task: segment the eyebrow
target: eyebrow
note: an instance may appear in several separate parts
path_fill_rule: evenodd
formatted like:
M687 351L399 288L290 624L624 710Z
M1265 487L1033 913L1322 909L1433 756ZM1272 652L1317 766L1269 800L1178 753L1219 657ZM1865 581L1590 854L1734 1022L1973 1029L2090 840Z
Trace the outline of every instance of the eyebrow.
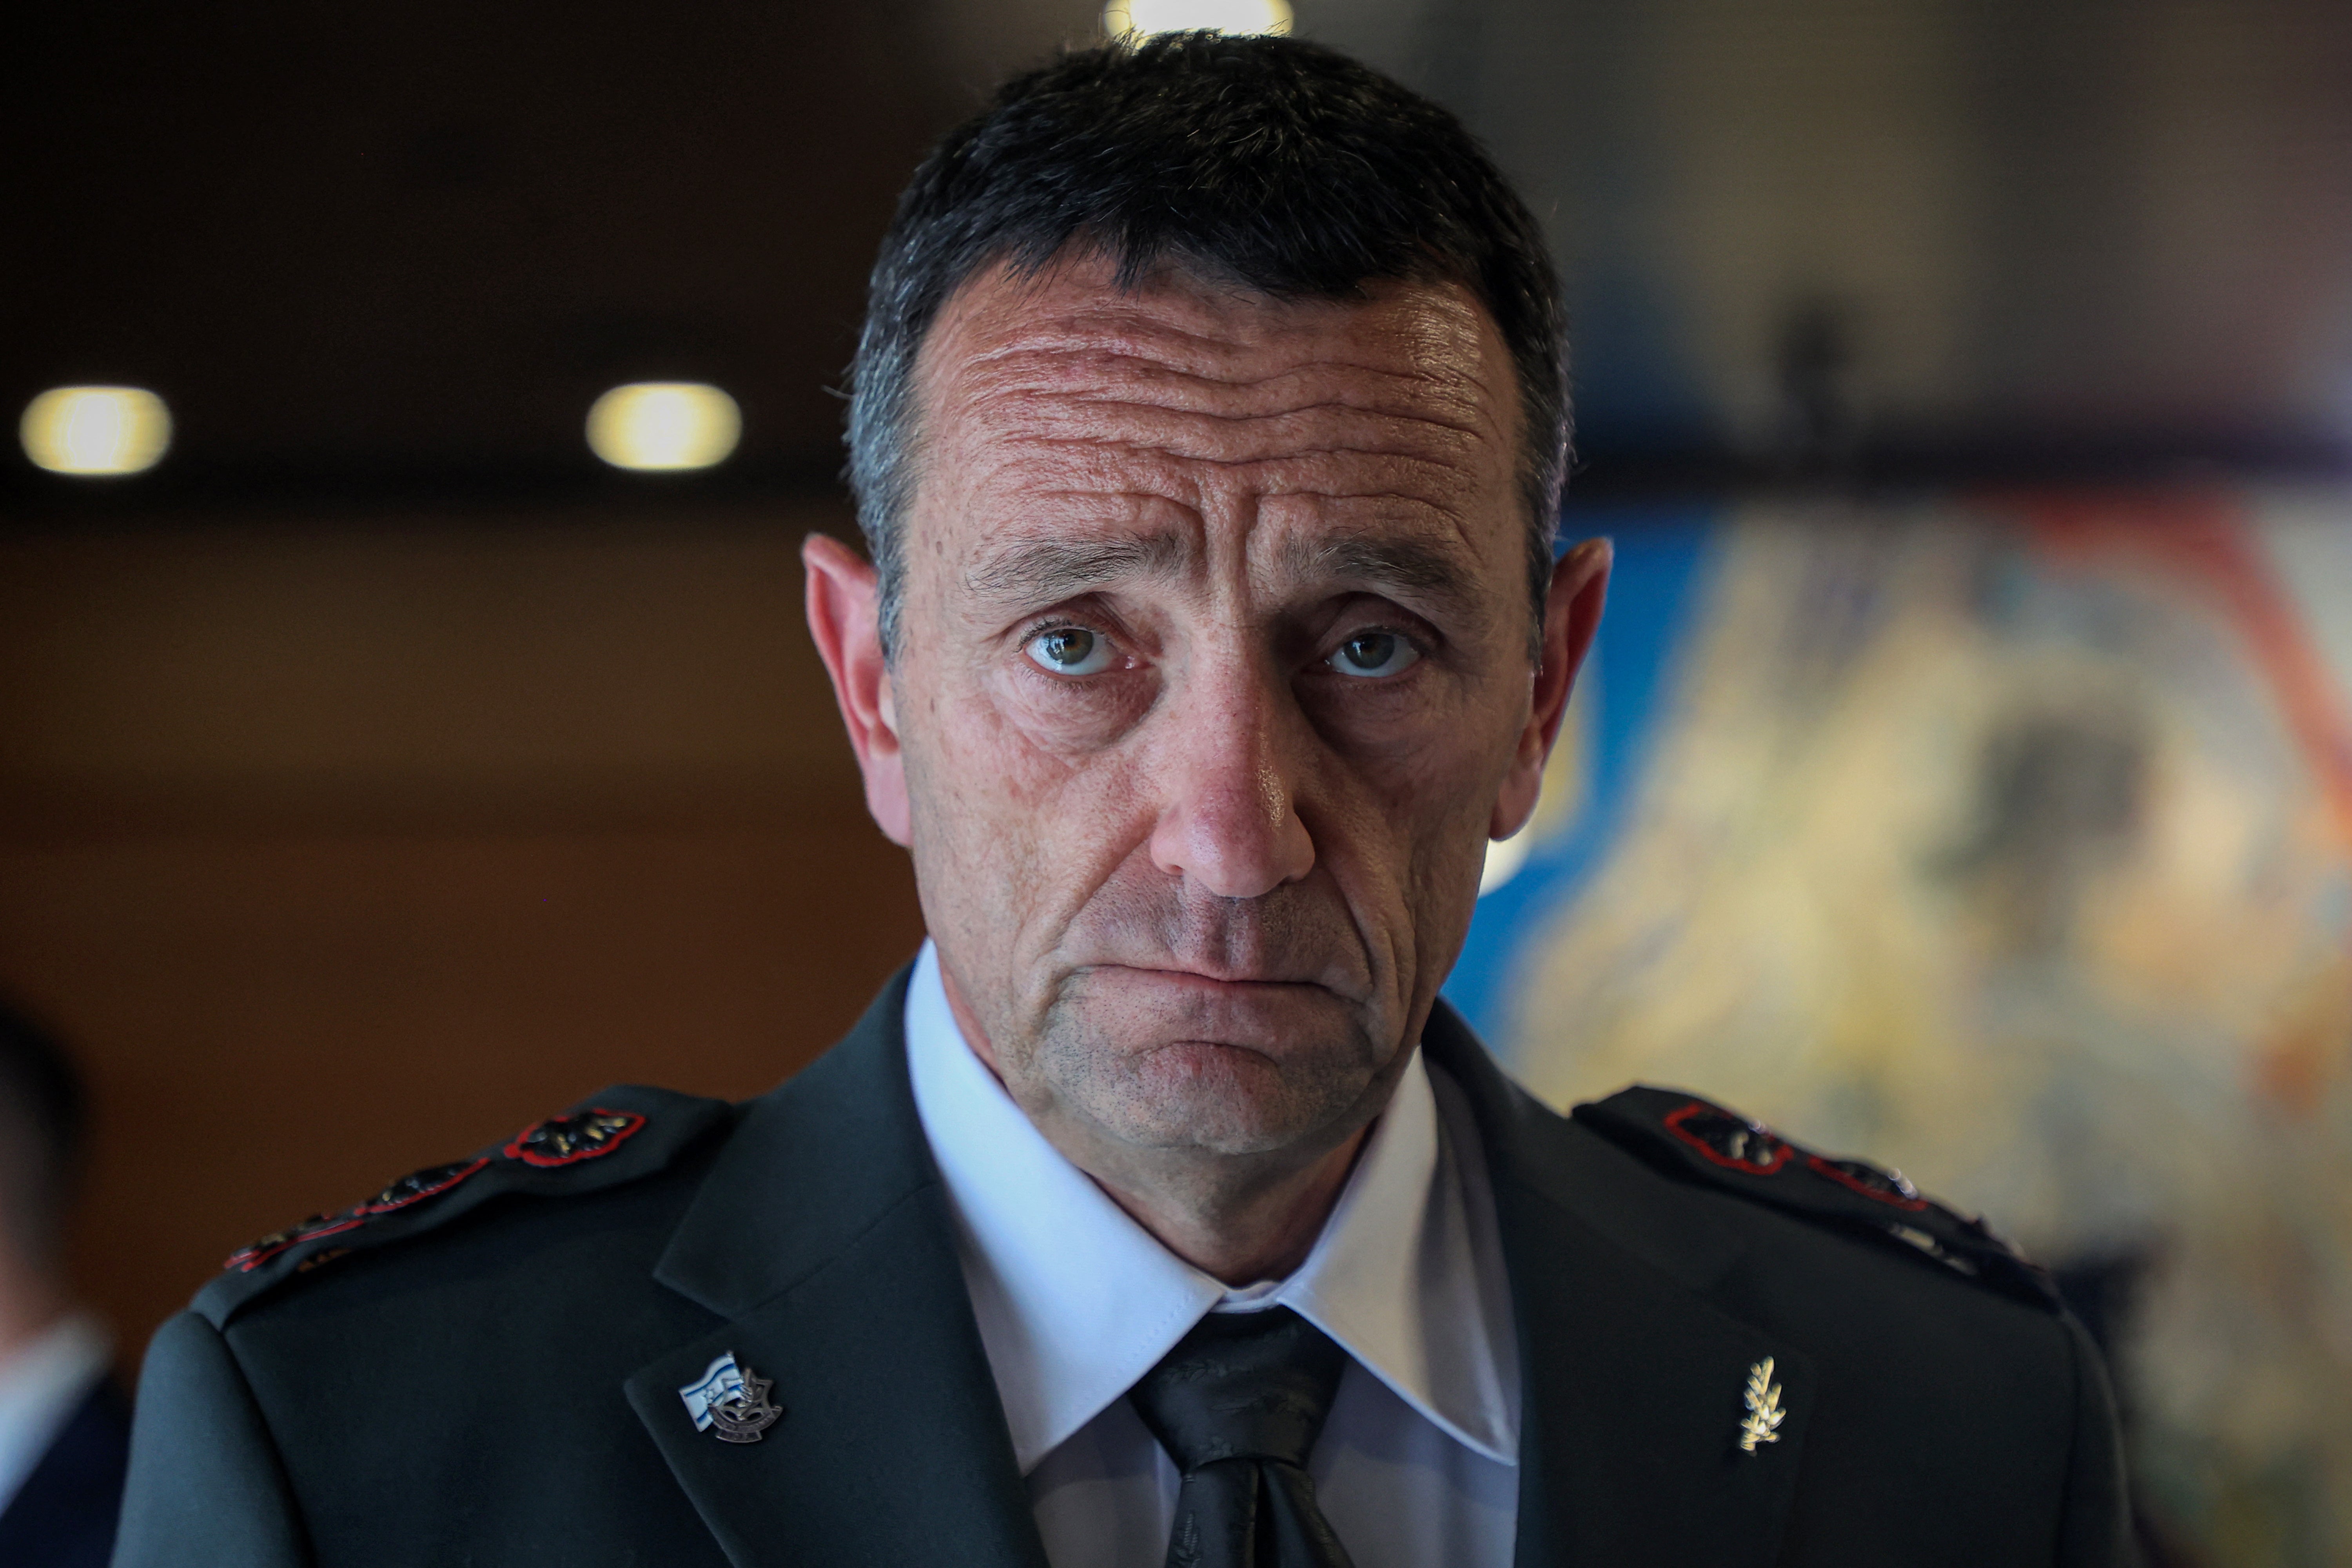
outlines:
M1015 542L982 559L967 573L967 588L986 600L1023 604L1049 604L1069 599L1136 576L1172 575L1181 570L1193 552L1190 540L1173 531L1099 540L1033 539Z
M1282 551L1282 567L1293 578L1342 582L1403 601L1434 602L1454 614L1470 617L1481 609L1474 570L1460 552L1420 539L1354 535L1321 541L1286 541Z

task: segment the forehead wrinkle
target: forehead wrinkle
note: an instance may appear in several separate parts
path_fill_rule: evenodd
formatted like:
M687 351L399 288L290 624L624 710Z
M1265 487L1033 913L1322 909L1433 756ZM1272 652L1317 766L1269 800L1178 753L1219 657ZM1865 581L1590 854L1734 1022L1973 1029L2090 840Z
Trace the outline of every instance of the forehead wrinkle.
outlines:
M1425 427L1475 443L1485 441L1493 434L1474 422L1445 419L1422 408L1409 411L1366 403L1330 398L1267 410L1222 411L1205 407L1179 407L1126 396L1072 393L1054 401L1066 401L1086 410L1104 410L1153 416L1204 420L1219 425L1241 426L1257 423L1295 422L1315 415L1332 415L1344 421L1352 418L1409 427Z
M930 395L961 405L951 437L966 489L1003 489L1032 458L1125 489L1143 488L1191 503L1234 484L1283 493L1328 486L1339 476L1315 470L1368 459L1385 470L1374 480L1454 502L1475 489L1499 451L1516 447L1510 410L1486 395L1485 354L1460 361L1412 352L1411 343L1447 336L1444 321L1420 323L1402 355L1349 354L1346 343L1302 342L1323 334L1288 331L1291 345L1226 342L1181 329L1147 310L1105 310L1090 300L1092 321L1117 314L1121 349L1106 353L1102 330L1074 331L1067 317L1041 322L976 312L926 344L950 375L930 383ZM1291 362L1259 375L1238 375L1242 362L1288 345L1326 351L1306 366ZM1192 374L1206 350L1221 379ZM939 354L949 338L959 338L955 354Z
M1101 256L1080 248L1029 276L1002 262L977 274L950 295L919 352L919 401L934 405L950 380L984 393L973 379L1035 383L1037 365L1048 366L1050 390L1072 395L1072 367L1128 367L1129 376L1216 386L1223 393L1276 388L1298 378L1338 379L1337 401L1353 403L1349 377L1370 377L1377 388L1403 387L1413 414L1428 416L1433 397L1462 416L1479 438L1516 448L1521 437L1517 380L1491 318L1465 284L1429 280L1375 286L1362 300L1286 300L1222 287L1173 264L1140 289L1113 284ZM1390 399L1376 395L1360 400L1378 407Z
M1262 489L1255 493L1259 502L1322 501L1349 514L1372 513L1370 520L1361 526L1376 527L1425 519L1430 531L1460 542L1466 552L1471 548L1459 513L1427 496L1386 487L1345 488L1327 483L1302 483L1295 486ZM1198 486L1177 484L1157 489L1132 482L1139 477L1130 473L1118 476L1122 482L1090 488L1066 484L1023 488L1024 497L1039 504L1038 510L1060 510L1048 503L1068 503L1069 513L1091 523L1103 515L1103 503L1171 503L1188 516L1199 516L1204 508ZM1336 517L1328 524L1342 529L1354 526ZM1267 521L1271 508L1260 507L1260 522ZM1019 537L1035 539L1049 536L1031 531ZM1276 521L1275 527L1290 527L1289 523Z
M1255 470L1275 477L1290 470L1318 467L1318 458L1372 458L1385 467L1381 478L1392 478L1396 469L1424 470L1449 481L1443 489L1458 491L1472 482L1455 465L1423 453L1378 447L1344 446L1291 448L1269 455L1226 458L1140 442L1117 441L1080 437L1034 443L1042 448L1085 460L1081 466L1128 470L1121 459L1163 462L1172 470L1201 468L1234 477ZM1045 460L1045 451L1008 458L985 471L990 479L1006 469ZM1300 485L1274 482L1259 489L1264 495L1308 493Z
M1018 441L975 441L963 456L961 489L967 497L999 496L1012 499L1145 497L1172 501L1194 512L1296 496L1375 499L1390 496L1451 514L1477 499L1477 474L1445 456L1385 447L1335 446L1286 449L1268 455L1221 458L1148 441L1108 438L1094 434L1048 438L1031 436Z
M1023 565L982 540L962 584L977 595L1062 600L1116 578L1199 570L1218 537L1184 538L1185 551L1139 549L1133 538L1097 550L1099 531L1148 531L1156 525L1136 510L1171 503L1184 520L1168 525L1191 534L1217 519L1240 523L1238 564L1261 552L1255 542L1299 531L1283 568L1295 578L1350 576L1408 599L1444 598L1458 626L1480 610L1472 568L1485 558L1479 500L1503 467L1517 468L1517 385L1475 303L1443 297L1395 310L1334 304L1328 312L1252 300L1230 315L1185 298L1106 292L1080 298L1026 288L964 292L919 351L929 363L918 394L929 412L950 416L929 458L935 479L953 472L958 511L994 513L1035 541L1063 521L1062 548ZM1310 542L1354 521L1383 535L1402 530L1447 541L1457 569L1429 559Z
M1245 441L1270 447L1282 442L1297 450L1383 447L1466 456L1488 446L1485 433L1442 420L1331 405L1265 414L1224 415L1127 400L1055 397L1001 403L970 422L977 438L999 442L1008 437L1058 441L1094 439L1105 444L1165 445L1167 437L1187 434L1230 449Z
M1287 365L1257 377L1202 374L1152 359L1108 356L1085 351L1036 349L991 367L993 374L973 374L974 362L967 362L962 378L970 389L1001 404L1066 404L1078 408L1110 408L1235 422L1279 418L1319 412L1411 421L1483 440L1497 436L1486 384L1475 375L1435 375L1374 363L1332 359ZM1104 370L1131 365L1131 374L1106 374Z
M1098 372L1108 371L1138 378L1189 380L1247 392L1316 375L1368 375L1383 384L1448 387L1476 382L1475 373L1451 366L1442 374L1412 360L1377 353L1349 354L1320 347L1306 357L1280 357L1262 373L1249 374L1245 362L1276 354L1285 346L1277 342L1227 345L1203 355L1181 355L1158 352L1140 342L1109 342L1085 332L1041 327L1028 335L972 353L964 362L967 366L993 368L1032 363L1070 364Z
M1376 416L1269 418L1255 431L1250 422L1218 420L1128 405L1063 405L1003 407L960 424L932 448L936 458L951 458L966 491L993 488L1006 474L1032 468L1114 476L1123 469L1161 466L1230 476L1261 470L1272 473L1364 461L1378 465L1388 479L1401 468L1423 472L1447 492L1475 485L1486 466L1478 455L1496 449L1472 434L1429 422Z
M1359 510L1370 505L1390 517L1421 515L1465 545L1478 489L1474 478L1445 463L1409 457L1381 456L1368 465L1288 457L1225 463L1194 458L1176 458L1146 448L1107 449L1100 442L1073 441L1058 458L1034 451L1002 455L969 485L969 495L1013 495L1029 510L1050 510L1087 528L1139 505L1171 504L1190 517L1265 514L1266 507L1301 500Z
M993 295L983 289L951 301L926 346L936 363L944 351L965 369L993 370L1031 359L1210 380L1238 388L1255 388L1318 371L1370 374L1389 382L1491 391L1485 370L1509 366L1508 354L1485 352L1501 346L1475 302L1423 291L1412 303L1251 300L1202 331L1173 319L1192 313L1178 298L1089 295L1049 303L1022 290ZM1259 361L1271 366L1261 373L1250 370ZM1375 330L1369 338L1360 330L1370 321Z
M1500 449L1479 431L1440 421L1326 405L1295 413L1239 417L1174 410L1127 401L1042 398L999 405L965 423L951 446L972 458L1016 446L1066 460L1083 453L1123 454L1235 468L1260 462L1357 458L1412 462L1468 476L1486 466L1481 455Z
M1181 289L1134 292L1080 285L1055 299L1051 290L973 291L941 314L956 326L993 343L979 354L1018 353L1042 345L1055 350L1076 348L1173 365L1210 363L1344 335L1349 321L1369 312L1396 322L1393 339L1425 342L1444 333L1431 331L1434 319L1454 314L1433 297L1417 298L1412 304L1328 300L1280 300L1247 291L1225 297L1220 308L1204 310Z
M1425 344L1448 336L1480 335L1492 328L1491 315L1467 283L1438 278L1370 279L1349 297L1276 296L1173 262L1139 288L1117 285L1106 269L1078 262L1024 280L1001 267L974 279L956 302L979 306L967 314L1002 318L1025 310L1041 323L1122 343L1172 341L1215 353L1244 353L1281 342L1310 341L1345 333L1346 322L1370 315L1381 321L1397 339Z

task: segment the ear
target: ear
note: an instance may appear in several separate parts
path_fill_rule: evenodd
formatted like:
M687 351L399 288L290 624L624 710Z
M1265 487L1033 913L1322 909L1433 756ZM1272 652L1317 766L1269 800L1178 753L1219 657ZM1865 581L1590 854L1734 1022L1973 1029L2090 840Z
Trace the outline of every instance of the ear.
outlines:
M903 847L909 843L909 816L903 753L897 731L893 693L878 631L878 583L876 569L840 541L814 532L804 540L802 555L806 571L806 612L811 633L828 673L863 777L869 811L886 836Z
M1490 824L1490 837L1500 840L1518 831L1532 815L1538 797L1543 770L1562 722L1575 677L1590 649L1601 620L1613 554L1609 540L1587 540L1570 550L1555 565L1547 595L1540 664L1534 675L1531 709Z

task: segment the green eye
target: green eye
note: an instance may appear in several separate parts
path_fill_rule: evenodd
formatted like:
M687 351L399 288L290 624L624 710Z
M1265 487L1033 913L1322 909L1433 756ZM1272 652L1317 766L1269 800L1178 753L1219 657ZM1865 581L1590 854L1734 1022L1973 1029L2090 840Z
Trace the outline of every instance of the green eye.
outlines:
M1352 635L1325 661L1342 675L1368 679L1390 676L1406 669L1421 657L1417 649L1404 637L1390 631L1368 630Z
M1113 651L1108 640L1083 627L1063 626L1051 628L1033 636L1026 646L1028 656L1040 667L1054 673L1075 676L1091 674L1108 668Z

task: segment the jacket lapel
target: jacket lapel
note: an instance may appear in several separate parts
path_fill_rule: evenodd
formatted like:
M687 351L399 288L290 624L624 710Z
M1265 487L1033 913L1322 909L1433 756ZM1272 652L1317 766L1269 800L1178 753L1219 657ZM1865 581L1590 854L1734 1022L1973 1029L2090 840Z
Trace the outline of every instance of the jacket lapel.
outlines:
M904 1060L902 972L843 1044L753 1108L720 1155L656 1273L723 1321L628 1378L627 1396L683 1489L737 1568L827 1561L1046 1567L959 1265L948 1208L914 1109ZM1692 1231L1686 1208L1671 1234L1643 1232L1639 1184L1615 1194L1614 1156L1541 1107L1503 1076L1460 1019L1441 1003L1423 1037L1426 1051L1466 1092L1485 1142L1518 1327L1523 1386L1518 1568L1604 1568L1774 1559L1798 1471L1813 1381L1809 1359L1709 1300L1743 1246L1731 1232ZM677 1393L723 1352L764 1379L782 1416L754 1444L729 1444L696 1428ZM1738 1445L1751 1369L1769 1357L1785 1412L1773 1441L1745 1453Z
M1518 1568L1625 1568L1775 1560L1797 1475L1814 1380L1810 1359L1708 1300L1709 1288L1731 1268L1744 1244L1728 1230L1691 1229L1687 1208L1672 1232L1643 1233L1638 1183L1621 1195L1615 1157L1534 1101L1501 1074L1466 1026L1442 1002L1424 1034L1424 1050L1465 1089L1485 1141L1518 1330L1522 1389ZM1744 1452L1739 1443L1751 1373L1769 1357L1783 1415L1770 1440Z
M737 1568L818 1562L1044 1566L1045 1560L957 1258L950 1214L911 1101L902 1037L903 971L842 1045L754 1106L719 1159L656 1270L656 1279L727 1321L628 1378L627 1396L680 1484ZM767 1395L783 1413L756 1443L732 1444L697 1429L677 1390L698 1380L713 1358L732 1352L739 1364L773 1384Z

